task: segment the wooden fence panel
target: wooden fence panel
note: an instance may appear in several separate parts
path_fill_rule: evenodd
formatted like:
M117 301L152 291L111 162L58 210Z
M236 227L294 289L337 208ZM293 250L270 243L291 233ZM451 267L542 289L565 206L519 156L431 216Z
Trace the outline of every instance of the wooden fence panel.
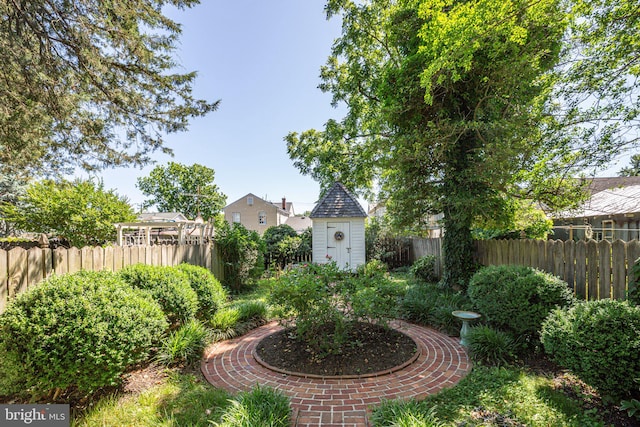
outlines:
M124 255L123 251L123 247L119 246L114 246L113 249L113 270L117 272L118 271L120 271L123 267L123 259Z
M599 242L598 241L599 265L598 290L598 299L611 298L611 245L608 241L604 240Z
M624 242L620 240L616 240L612 245L612 299L626 299L626 271L627 267L626 256L626 247ZM633 267L633 262L628 265Z
M59 275L68 273L68 259L69 251L64 248L56 248L53 252L53 267L55 274Z
M81 252L81 269L90 271L94 270L93 259L93 248L91 247L84 247L80 250Z
M632 268L635 262L640 256L640 241L636 240L627 243L627 252L628 266L627 277L628 283L632 283L633 279L632 274Z
M547 266L546 241L539 240L537 241L538 257L538 265L535 267L541 270L546 270Z
M564 257L565 261L564 280L568 283L570 288L575 292L575 242L573 240L564 242Z
M587 297L589 300L593 300L597 299L598 287L598 249L597 242L593 240L587 241Z
M36 286L44 277L43 260L43 254L41 248L32 248L27 251L27 288L31 288Z
M576 269L576 295L581 299L586 299L587 295L587 264L586 249L587 247L586 242L581 240L576 243L576 264L575 262Z
M8 302L9 296L8 273L8 254L5 250L0 250L0 313L4 311Z
M43 257L43 277L46 278L50 277L54 273L53 264L53 252L49 247L42 249Z
M28 258L27 251L21 248L13 248L8 253L8 296L10 299L16 296L17 294L26 290L27 286Z
M96 271L101 271L105 269L104 250L102 247L93 247L91 253L93 266L93 270Z
M552 253L552 261L553 267L552 274L564 280L565 278L565 273L564 246L563 241L557 240L552 243L551 251Z
M109 246L111 247L105 247L104 249L103 262L103 266L104 270L109 271L114 271L114 247Z
M67 273L74 273L81 270L81 263L82 257L81 250L77 248L73 247L68 250L68 268Z

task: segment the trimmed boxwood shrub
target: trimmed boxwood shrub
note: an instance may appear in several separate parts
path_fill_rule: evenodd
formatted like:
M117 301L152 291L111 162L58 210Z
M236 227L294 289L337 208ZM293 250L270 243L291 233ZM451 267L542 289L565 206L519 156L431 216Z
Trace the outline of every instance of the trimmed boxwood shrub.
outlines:
M610 398L619 399L626 397L638 387L636 380L640 371L640 307L632 306L627 302L608 300L581 302L569 309L553 311L542 326L541 338L545 351L560 365L571 370L583 380Z
M122 278L133 287L148 291L161 306L171 325L176 326L194 318L198 310L198 298L196 293L191 287L187 274L174 267L143 265L145 264L136 264L122 269L119 273Z
M530 347L538 342L540 328L544 320L553 309L572 305L575 301L567 283L552 275L528 267L504 265L486 267L477 272L471 279L468 289L468 294L474 305L484 317L485 321L490 325L511 334L513 339L523 348Z
M157 303L145 292L132 288L114 273L104 272L80 272L70 275L52 276L37 287L17 296L0 317L0 345L10 363L0 364L0 376L4 380L11 378L11 384L2 384L3 392L12 393L26 392L34 396L41 396L55 389L67 390L74 387L83 394L89 393L101 387L118 383L120 375L128 368L148 358L150 349L160 338L167 325L163 312Z
M188 276L190 283L192 289L196 292L198 300L199 306L198 314L200 318L209 318L214 315L219 308L223 306L227 299L227 294L224 288L212 273L204 267L187 264L181 264L176 267Z

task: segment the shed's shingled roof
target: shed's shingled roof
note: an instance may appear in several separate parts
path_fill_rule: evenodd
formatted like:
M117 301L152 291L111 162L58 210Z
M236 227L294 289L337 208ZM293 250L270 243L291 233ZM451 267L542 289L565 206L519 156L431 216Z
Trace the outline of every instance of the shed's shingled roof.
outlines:
M329 218L352 217L367 217L366 213L354 195L349 192L341 183L336 182L327 192L314 208L310 215L310 218Z

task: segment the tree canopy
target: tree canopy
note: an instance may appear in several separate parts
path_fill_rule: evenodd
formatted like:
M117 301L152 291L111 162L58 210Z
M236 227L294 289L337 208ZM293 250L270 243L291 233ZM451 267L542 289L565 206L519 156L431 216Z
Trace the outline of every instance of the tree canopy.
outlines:
M415 228L431 214L444 213L445 282L463 287L472 271L473 249L470 230L474 224L487 222L496 227L513 219L514 198L540 201L551 209L568 207L581 201L580 180L572 179L589 167L599 168L619 152L615 150L634 142L624 137L623 130L638 113L635 79L638 73L638 4L630 0L576 0L572 1L476 0L462 2L451 0L330 0L327 5L328 16L341 15L344 28L321 72L321 89L333 94L333 104L347 104L347 114L342 120L329 120L322 131L312 129L285 137L290 157L302 172L313 176L324 188L337 179L360 194L377 191L397 226ZM632 47L617 46L625 39ZM584 98L601 101L590 105Z
M640 154L633 154L630 159L630 165L621 169L618 173L619 176L628 177L636 176L640 176Z
M180 212L193 220L199 214L206 220L213 218L222 210L226 203L226 195L220 192L218 186L214 184L215 170L198 164L189 166L173 162L169 162L167 166L156 166L147 177L138 178L137 186L145 196L151 197L144 202L144 207L156 206L162 212Z
M191 94L196 72L175 73L177 65L172 56L181 32L180 25L163 14L163 7L172 6L182 9L198 4L198 0L138 0L132 1L68 0L0 0L0 61L2 68L0 75L0 170L9 173L32 173L60 175L78 167L89 170L122 165L143 165L149 162L149 155L156 150L171 152L163 143L164 134L187 130L189 118L203 115L215 109L219 103L196 99Z
M44 180L30 184L24 194L19 196L16 204L4 203L1 208L2 214L16 229L27 232L44 233L65 239L72 245L78 247L93 245L101 245L115 241L116 235L115 223L132 221L136 218L126 197L119 196L114 190L105 190L103 183L89 180L62 181Z

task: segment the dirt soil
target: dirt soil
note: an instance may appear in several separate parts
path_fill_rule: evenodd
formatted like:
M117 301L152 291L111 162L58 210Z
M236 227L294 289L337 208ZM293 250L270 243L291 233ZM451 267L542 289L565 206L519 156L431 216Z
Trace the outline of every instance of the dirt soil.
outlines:
M415 342L408 336L396 330L366 323L358 323L352 329L346 340L347 345L343 346L338 354L324 352L300 340L295 339L295 335L292 329L281 330L264 338L257 346L256 351L259 357L268 364L274 367L292 372L327 376L350 375L362 375L385 371L403 364L411 359L417 350Z

